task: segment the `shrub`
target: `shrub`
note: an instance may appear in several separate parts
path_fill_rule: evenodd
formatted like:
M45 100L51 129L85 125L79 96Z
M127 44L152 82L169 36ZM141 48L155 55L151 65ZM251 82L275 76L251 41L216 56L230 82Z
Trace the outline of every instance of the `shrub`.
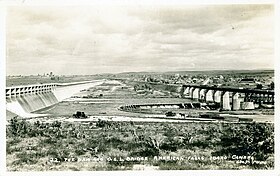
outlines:
M19 159L14 161L13 164L17 165L26 164L30 165L35 164L38 162L39 155L35 152L28 152L24 151L22 152L17 154L17 156Z
M111 123L108 121L98 119L97 123L96 121L96 126L102 128L106 127L111 126Z
M26 136L26 133L27 135L29 128L30 130L30 123L29 123L24 120L18 119L17 117L13 117L10 121L10 123L7 128L7 134L10 136L18 136L22 137Z
M241 124L230 127L228 125L224 131L221 138L221 143L222 149L218 153L222 154L233 155L237 155L254 156L258 160L265 161L269 155L274 153L274 141L273 124L252 123L254 124L246 124L248 125Z

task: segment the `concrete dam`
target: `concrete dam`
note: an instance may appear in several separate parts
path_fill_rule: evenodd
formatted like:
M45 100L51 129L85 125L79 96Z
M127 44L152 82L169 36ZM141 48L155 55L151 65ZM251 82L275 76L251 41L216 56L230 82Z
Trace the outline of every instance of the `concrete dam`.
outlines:
M39 115L32 112L51 106L58 103L67 98L68 98L77 93L81 90L90 88L103 83L102 79L96 81L73 82L71 83L55 83L47 84L29 85L9 87L6 88L6 109L11 112L19 116L24 117L34 117Z

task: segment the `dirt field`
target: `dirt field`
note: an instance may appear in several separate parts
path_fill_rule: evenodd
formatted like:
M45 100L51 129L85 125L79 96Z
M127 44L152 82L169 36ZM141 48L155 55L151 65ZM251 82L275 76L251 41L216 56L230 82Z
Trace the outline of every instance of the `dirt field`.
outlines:
M135 90L132 84L126 84L120 81L113 80L109 80L101 84L86 90L82 90L80 93L76 94L70 98L63 101L54 106L41 110L35 113L48 114L53 117L72 117L72 115L78 111L84 112L89 116L115 116L138 117L144 117L147 115L152 115L165 116L165 112L172 111L178 113L190 114L193 116L197 116L202 113L213 112L219 113L218 110L196 109L152 109L146 110L141 113L137 113L133 111L127 112L118 110L122 106L128 105L157 104L174 104L187 103L192 101L188 99L177 98L177 94L169 94L171 93L164 90L134 91ZM255 110L253 111L244 111L224 112L220 112L224 114L230 113L234 116L238 117L255 119L256 121L263 122L274 122L274 115L262 115L262 110Z

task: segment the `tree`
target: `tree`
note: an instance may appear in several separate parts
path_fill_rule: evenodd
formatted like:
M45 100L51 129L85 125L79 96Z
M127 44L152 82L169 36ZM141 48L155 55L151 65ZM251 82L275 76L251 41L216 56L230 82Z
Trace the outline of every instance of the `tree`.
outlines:
M270 87L270 89L274 89L274 82L271 82Z
M263 87L263 85L261 84L257 84L256 89L262 89Z

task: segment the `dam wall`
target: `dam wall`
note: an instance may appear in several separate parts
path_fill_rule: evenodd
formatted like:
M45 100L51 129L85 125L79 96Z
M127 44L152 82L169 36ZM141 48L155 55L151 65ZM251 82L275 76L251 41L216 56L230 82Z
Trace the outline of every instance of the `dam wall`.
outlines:
M18 92L17 94L11 95L12 94L6 95L6 109L9 111L22 117L28 117L39 116L37 115L32 113L32 112L51 106L56 104L68 98L84 89L87 89L94 86L98 85L102 83L102 81L91 81L93 82L89 82L77 84L78 83L72 84L70 83L69 85L65 84L57 84L54 88L45 90L37 89L36 91L22 92ZM22 90L26 90L28 89L22 88Z
M23 95L21 95L14 97L7 97L6 100L6 109L18 115L23 117L27 117L32 116L30 113L46 107L48 107L55 104L59 102L52 91L48 92L38 93L33 94Z

